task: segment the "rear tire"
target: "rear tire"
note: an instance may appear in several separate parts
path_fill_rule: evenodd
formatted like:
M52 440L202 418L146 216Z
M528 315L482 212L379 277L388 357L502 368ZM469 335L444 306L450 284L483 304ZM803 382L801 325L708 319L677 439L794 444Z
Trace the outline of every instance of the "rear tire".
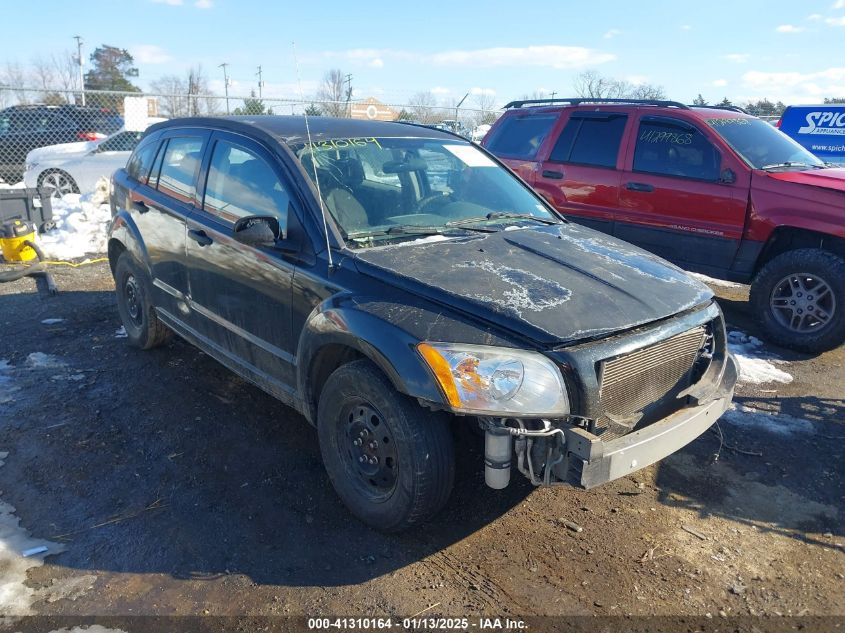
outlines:
M444 414L427 411L416 402L397 392L385 375L369 360L359 360L341 366L331 374L321 392L318 407L317 425L320 447L326 470L337 493L352 513L369 526L384 532L397 532L430 518L442 508L451 493L454 477L454 446L448 419Z
M817 353L836 347L845 340L845 259L833 253L819 249L799 249L781 254L769 261L756 276L751 286L750 299L752 309L769 340L784 347L808 353Z
M118 309L130 345L145 350L162 345L169 337L172 332L159 320L151 299L152 284L149 277L128 252L123 252L118 258L114 271Z

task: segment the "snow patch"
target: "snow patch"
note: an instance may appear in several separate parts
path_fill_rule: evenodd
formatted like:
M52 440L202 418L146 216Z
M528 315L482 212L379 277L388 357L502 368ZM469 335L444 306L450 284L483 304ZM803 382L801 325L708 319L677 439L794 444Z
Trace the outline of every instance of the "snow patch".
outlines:
M739 368L739 381L754 384L760 384L770 382L792 383L793 379L792 375L776 367L773 363L786 364L786 362L759 350L764 346L761 340L740 331L730 331L728 335L728 347L738 364Z
M45 325L52 325L60 323L64 321L64 319L62 318L49 318L41 320L43 321L40 322Z
M107 179L103 178L98 181L96 190L91 194L67 194L61 199L52 201L53 219L57 227L37 237L38 242L47 257L53 259L70 259L82 257L88 254L98 254L105 253L107 249L107 228L111 218L111 212L108 203L108 192L109 184Z
M686 271L688 275L693 277L709 285L718 286L728 288L741 288L742 284L719 279L712 278L702 274L693 272Z
M12 368L8 360L0 359L0 404L4 404L13 401L12 394L19 389L14 386L11 377L7 374Z
M777 412L771 412L741 405L732 405L731 409L724 413L721 420L738 427L757 430L761 430L784 436L799 434L810 434L815 433L815 428L812 422L785 414Z
M115 338L127 338L128 336L124 326L121 326L120 328L115 331Z
M15 508L0 499L0 570L0 616L21 616L33 614L32 605L41 598L38 591L26 585L28 570L43 565L45 556L62 552L65 548L57 543L31 537L28 530L20 526L20 519L14 515ZM27 557L22 556L23 551L47 546L47 552ZM0 467L8 456L8 452L0 452Z
M25 183L22 181L14 184L4 183L6 182L0 182L0 189L22 189L26 188Z
M65 628L54 630L48 633L127 633L121 629L116 629L106 628L100 625L92 625L90 626L76 626L69 629Z
M31 369L54 369L66 367L66 363L57 357L41 352L33 352L27 356L25 363L26 366Z

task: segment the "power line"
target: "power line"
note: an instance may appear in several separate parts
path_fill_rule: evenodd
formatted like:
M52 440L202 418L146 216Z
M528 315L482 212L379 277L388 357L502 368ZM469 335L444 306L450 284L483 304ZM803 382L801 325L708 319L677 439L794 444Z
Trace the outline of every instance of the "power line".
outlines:
M228 63L224 62L219 65L223 70L224 78L224 90L226 102L226 112L228 116L230 114L229 99L228 93L229 81L228 77L227 70Z
M77 35L73 37L77 42L78 53L77 58L79 70L79 74L81 98L81 105L85 106L86 104L83 67L82 48L83 41L81 36Z
M262 97L262 90L264 83L262 80L262 67L260 64L257 68L258 84L258 91L259 101Z

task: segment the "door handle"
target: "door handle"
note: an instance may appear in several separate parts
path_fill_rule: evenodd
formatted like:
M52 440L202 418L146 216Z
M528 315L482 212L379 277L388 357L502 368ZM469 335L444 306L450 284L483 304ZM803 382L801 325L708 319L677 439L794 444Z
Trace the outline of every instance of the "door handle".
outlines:
M632 191L647 192L654 192L654 186L650 184L644 183L633 182L629 182L625 184L625 188Z
M564 176L563 172L559 171L551 170L542 170L542 176L546 178L553 179L562 179Z
M142 214L149 211L149 206L144 202L139 200L137 201L132 201L132 207L140 213Z
M188 237L198 243L202 247L209 245L213 243L213 239L206 234L204 230L188 230Z

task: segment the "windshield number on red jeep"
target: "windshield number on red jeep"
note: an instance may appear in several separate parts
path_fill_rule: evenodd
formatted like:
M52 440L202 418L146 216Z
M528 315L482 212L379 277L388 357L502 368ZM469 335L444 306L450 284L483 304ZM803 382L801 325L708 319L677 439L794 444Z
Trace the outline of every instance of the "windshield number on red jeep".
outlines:
M748 119L742 118L712 118L707 120L707 124L713 127L717 127L731 125L748 125Z

